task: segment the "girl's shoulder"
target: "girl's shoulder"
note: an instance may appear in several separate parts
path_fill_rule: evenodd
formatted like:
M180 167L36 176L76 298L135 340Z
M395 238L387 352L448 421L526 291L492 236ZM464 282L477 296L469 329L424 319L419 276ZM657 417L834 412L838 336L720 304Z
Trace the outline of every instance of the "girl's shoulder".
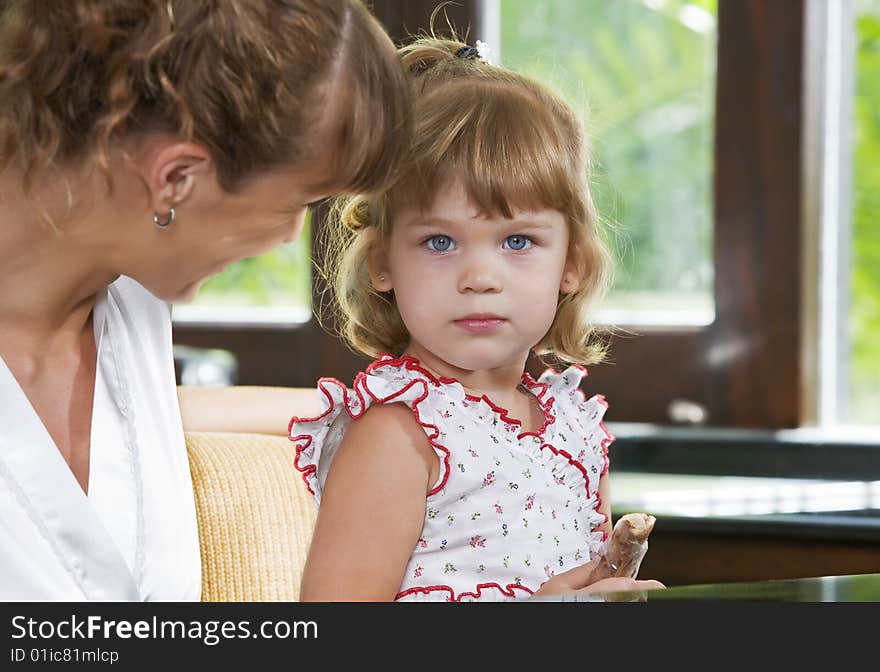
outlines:
M433 414L429 407L433 391L445 384L421 367L415 358L383 355L356 376L351 387L334 378L320 378L317 386L323 405L323 411L316 416L307 418L292 417L289 427L289 436L296 449L294 465L302 474L308 488L319 500L329 467L343 443L354 445L361 458L379 460L394 456L386 448L392 446L408 451L416 450L425 457L436 460L440 449L432 446L431 437L435 435L435 426L429 421Z
M389 354L383 354L355 376L351 387L334 378L326 377L318 379L317 388L324 409L319 415L309 418L293 417L290 424L291 431L298 425L318 422L325 425L334 422L340 415L347 415L350 420L360 420L371 407L402 405L411 409L416 420L419 414L418 409L436 389L447 386L450 381L438 378L422 367L417 359L409 356L395 357ZM383 411L378 414L396 416L401 414L399 408Z

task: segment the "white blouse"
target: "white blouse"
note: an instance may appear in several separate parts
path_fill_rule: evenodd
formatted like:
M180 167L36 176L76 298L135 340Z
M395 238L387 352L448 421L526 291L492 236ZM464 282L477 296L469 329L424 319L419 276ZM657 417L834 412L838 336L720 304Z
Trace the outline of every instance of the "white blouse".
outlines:
M600 509L599 480L608 468L607 449L613 438L602 421L607 405L599 394L588 399L578 387L586 370L575 365L560 373L548 369L537 382L525 373L521 384L537 398L546 419L537 432L523 432L521 423L486 397L469 396L457 380L432 376L414 357L382 356L356 378L351 390L335 379L321 379L318 386L326 402L326 412L312 419L293 418L289 436L296 446L295 464L318 503L334 456L347 427L374 404L402 403L410 408L438 458L441 474L426 498L426 516L395 600L489 601L527 598L552 576L588 562L604 547L606 518Z
M200 558L193 492L176 391L171 340L170 308L134 281L122 276L98 299L93 313L97 366L92 416L88 496L84 493L14 376L0 357L0 573L0 600L103 601L186 601L200 598Z

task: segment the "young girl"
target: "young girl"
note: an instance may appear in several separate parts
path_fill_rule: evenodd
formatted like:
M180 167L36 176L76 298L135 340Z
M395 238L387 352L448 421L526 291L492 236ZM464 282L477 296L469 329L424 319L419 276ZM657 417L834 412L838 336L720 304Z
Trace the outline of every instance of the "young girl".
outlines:
M321 507L300 590L302 600L499 600L581 590L610 531L607 449L613 438L601 422L607 406L601 395L587 399L579 389L586 365L601 360L601 349L592 342L586 313L607 282L607 255L596 233L596 217L587 187L587 164L580 125L570 109L541 84L483 61L477 50L458 42L424 38L400 50L415 91L415 141L400 180L377 197L349 199L335 217L326 263L343 334L354 349L378 358L348 387L327 377L317 383L327 409L315 418L292 418L289 434L296 447L296 465ZM560 373L548 369L537 381L523 372L530 352L574 363ZM616 577L589 586L588 591L645 589L661 584Z

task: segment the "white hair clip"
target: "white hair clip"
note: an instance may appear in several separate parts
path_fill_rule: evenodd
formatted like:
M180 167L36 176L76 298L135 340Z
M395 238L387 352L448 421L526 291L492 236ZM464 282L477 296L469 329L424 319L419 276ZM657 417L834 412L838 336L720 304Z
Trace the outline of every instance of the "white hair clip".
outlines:
M476 40L476 48L478 55L479 59L488 64L494 65L490 55L492 50L490 46L485 42L481 40Z
M475 47L469 46L464 46L458 49L454 54L456 58L461 58L467 60L479 60L484 63L494 65L490 57L491 48L483 41L477 39Z

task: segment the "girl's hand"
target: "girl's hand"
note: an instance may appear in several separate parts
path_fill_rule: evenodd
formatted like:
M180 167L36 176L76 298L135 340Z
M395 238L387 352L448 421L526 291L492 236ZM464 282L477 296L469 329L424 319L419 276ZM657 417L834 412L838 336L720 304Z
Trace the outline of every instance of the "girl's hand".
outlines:
M624 577L610 577L593 583L574 592L588 594L602 594L616 592L639 592L648 590L665 588L665 585L656 580L650 579L643 580Z
M586 583L595 568L601 559L597 558L585 564L553 577L544 583L533 595L544 597L571 594L601 594L624 591L631 592L638 592L655 589L665 588L664 584L655 580L641 580L624 577L614 577L602 579L591 584Z

